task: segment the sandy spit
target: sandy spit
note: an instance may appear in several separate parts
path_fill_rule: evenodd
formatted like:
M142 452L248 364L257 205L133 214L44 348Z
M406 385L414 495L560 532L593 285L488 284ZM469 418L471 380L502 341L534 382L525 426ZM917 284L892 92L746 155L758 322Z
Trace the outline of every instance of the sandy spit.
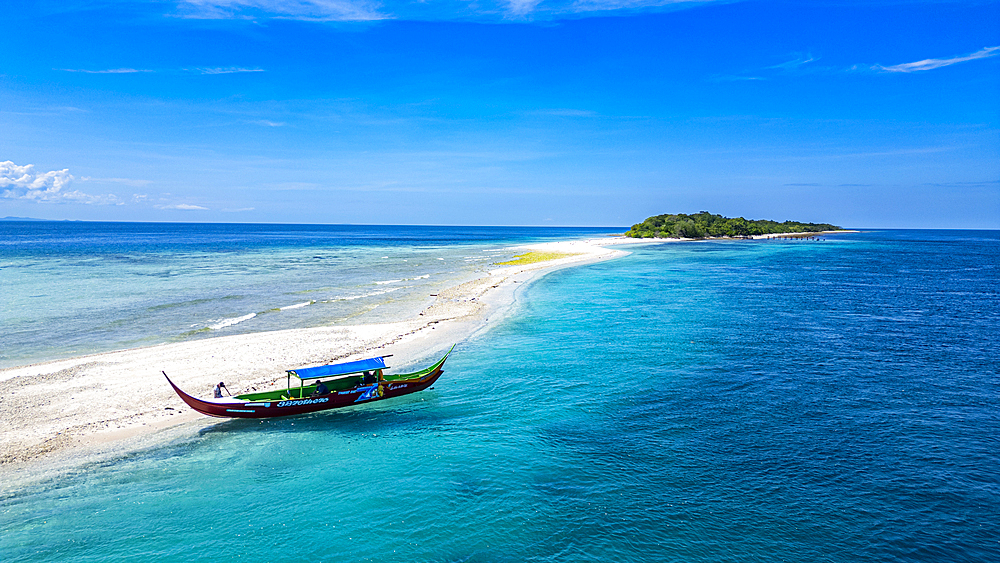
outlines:
M796 238L811 238L827 234L850 233L856 233L861 231L853 230L837 230L833 231L808 232L790 233L776 233L761 235L756 235L749 237L756 240L769 239Z
M481 277L439 293L433 303L417 316L392 323L320 327L228 336L111 352L0 370L0 470L9 477L30 475L42 463L67 466L109 455L120 455L183 436L190 436L222 420L200 415L189 409L171 390L161 372L165 371L180 387L195 395L210 397L213 384L223 380L233 394L285 384L285 369L390 354L393 371L419 367L438 358L447 348L498 321L515 301L515 290L534 278L555 269L627 255L613 246L666 241L610 237L597 239L528 245L524 249L575 254L565 258L527 265L496 268Z

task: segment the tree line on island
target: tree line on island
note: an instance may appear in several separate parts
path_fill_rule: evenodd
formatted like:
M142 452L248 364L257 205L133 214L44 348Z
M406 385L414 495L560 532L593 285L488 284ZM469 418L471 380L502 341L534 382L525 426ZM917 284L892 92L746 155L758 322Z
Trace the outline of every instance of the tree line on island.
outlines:
M702 211L696 214L666 214L649 217L643 222L632 226L625 236L636 238L671 238L746 237L758 235L792 233L805 233L842 230L833 224L807 223L792 221L779 222L767 220L747 220L742 217L730 218Z

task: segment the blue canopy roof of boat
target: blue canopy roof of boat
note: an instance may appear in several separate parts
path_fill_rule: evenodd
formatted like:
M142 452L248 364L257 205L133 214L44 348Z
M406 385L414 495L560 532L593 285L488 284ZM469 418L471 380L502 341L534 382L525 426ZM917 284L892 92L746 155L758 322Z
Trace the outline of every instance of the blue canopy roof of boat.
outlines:
M303 368L292 370L287 370L290 374L302 379L313 379L327 377L332 377L382 369L386 368L383 356L343 363Z

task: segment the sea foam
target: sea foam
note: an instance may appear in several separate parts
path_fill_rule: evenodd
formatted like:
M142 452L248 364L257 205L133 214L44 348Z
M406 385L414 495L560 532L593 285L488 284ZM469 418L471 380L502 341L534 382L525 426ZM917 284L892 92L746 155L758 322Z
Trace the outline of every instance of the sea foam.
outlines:
M208 328L212 330L218 330L241 323L254 318L259 314L255 313L251 313L240 317L223 319L214 323L209 325Z

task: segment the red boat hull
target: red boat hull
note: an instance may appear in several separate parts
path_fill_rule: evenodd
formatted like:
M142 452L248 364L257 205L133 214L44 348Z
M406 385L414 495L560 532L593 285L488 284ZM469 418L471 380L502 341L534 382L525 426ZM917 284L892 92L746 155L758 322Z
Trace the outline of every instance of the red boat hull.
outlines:
M434 384L443 372L443 361L429 373L417 379L394 381L383 381L317 397L306 397L301 399L277 400L252 402L230 399L203 400L187 394L176 385L164 374L170 384L181 399L192 408L198 412L209 416L225 418L267 418L297 415L383 400L421 391Z

